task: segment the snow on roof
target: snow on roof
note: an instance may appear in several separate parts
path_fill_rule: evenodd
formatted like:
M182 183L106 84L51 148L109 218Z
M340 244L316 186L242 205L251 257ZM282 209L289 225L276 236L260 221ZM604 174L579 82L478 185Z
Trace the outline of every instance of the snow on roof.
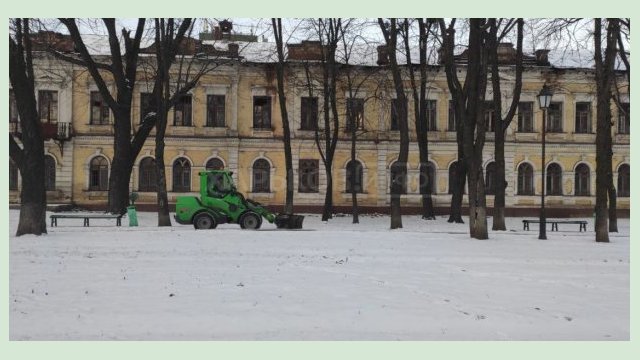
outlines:
M271 42L248 42L221 40L204 40L203 44L212 45L219 50L227 50L230 42L239 45L239 54L243 62L260 63L272 63L277 61L276 44ZM589 49L572 49L568 47L564 48L552 49L549 53L549 60L552 66L558 68L578 68L591 69L595 67L594 60L594 52ZM376 66L378 58L377 53L377 46L382 44L367 44L354 44L349 52L348 64L367 66ZM83 34L84 42L92 55L110 55L108 36ZM438 64L437 50L433 49L428 56L428 63L433 66ZM419 62L419 52L416 45L409 50L413 64ZM338 62L347 63L346 51L340 46L337 52ZM406 64L406 58L404 49L397 49L397 59L399 64ZM149 47L154 41L150 37L141 40L141 48ZM618 58L616 64L616 69L625 70L623 62ZM455 53L461 53L464 47L458 46ZM525 55L533 55L533 51L525 51Z

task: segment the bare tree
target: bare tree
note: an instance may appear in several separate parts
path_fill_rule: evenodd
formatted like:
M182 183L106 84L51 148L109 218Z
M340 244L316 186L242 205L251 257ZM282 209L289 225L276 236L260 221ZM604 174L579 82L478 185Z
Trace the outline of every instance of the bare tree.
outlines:
M486 89L487 77L488 52L486 44L487 35L486 30L495 21L475 18L469 20L468 48L466 52L467 65L464 86L459 82L454 55L455 39L455 18L447 26L443 18L438 20L443 38L443 56L448 85L454 102L457 126L462 126L462 139L464 160L467 170L467 178L469 185L469 216L470 236L477 239L487 239L486 200L482 164L482 152L485 140L484 99Z
M30 19L12 19L11 23L14 28L9 38L9 70L10 82L15 95L22 134L21 140L22 148L18 145L12 134L9 134L9 143L10 157L16 165L22 175L21 201L19 221L16 236L27 234L40 235L47 232L46 225L46 198L44 168L44 142L36 103L32 45L30 35Z
M283 126L283 137L285 157L286 179L286 195L284 213L289 215L293 214L293 168L292 163L291 140L290 129L286 104L284 73L285 60L284 51L284 45L281 18L272 18L272 26L276 42L278 60L276 64L276 70L278 93L281 115Z
M386 78L382 81L376 77L380 72L380 67L362 66L363 62L359 59L363 54L363 50L369 46L368 42L361 34L362 30L361 26L367 26L366 22L354 25L352 19L348 28L342 36L341 57L344 66L340 66L340 71L336 72L334 82L338 82L337 77L345 78L348 99L345 105L345 129L349 136L350 144L350 160L347 164L347 172L349 176L350 191L352 202L352 223L359 223L359 216L358 193L364 190L364 184L357 181L359 162L356 157L358 140L369 133L370 124L366 124L366 117L359 118L358 111L350 105L350 101L357 99L362 100L362 112L368 102L377 98L381 84L386 82ZM361 97L363 87L371 90L371 96Z
M618 54L626 69L626 93L630 93L630 63L628 57L630 54L626 48L625 43L628 43L630 28L630 19L619 19L620 24L617 36ZM613 172L611 172L609 177L610 181L608 192L609 206L609 232L618 232L617 219L617 197L616 188L613 179ZM620 100L620 90L618 84L618 77L613 74L613 79L615 92L612 98L618 107L618 111L623 113L628 120L630 114L627 113Z
M397 100L396 111L400 134L400 149L397 163L400 174L392 179L390 188L391 198L391 229L402 228L401 206L400 201L402 192L403 184L407 176L407 168L409 141L407 107L407 100L404 92L404 88L402 76L397 60L397 39L399 31L399 27L396 19L391 18L389 23L385 23L382 18L378 18L378 22L385 40L387 53L394 84Z
M518 106L522 88L523 54L522 46L523 40L523 29L524 19L506 19L492 21L487 44L489 51L489 61L491 68L491 77L493 92L495 138L494 142L496 170L495 175L495 194L493 212L493 223L492 230L506 230L505 219L505 191L507 184L505 177L505 159L504 152L506 132L514 117ZM511 104L504 119L501 112L502 106L498 48L501 41L512 29L517 24L517 37L515 71L515 83L513 88Z
M170 220L164 157L165 141L168 113L181 97L194 87L200 75L196 76L194 81L189 79L190 66L183 72L183 60L180 64L176 88L172 91L172 80L170 70L187 32L193 28L192 19L186 18L177 24L175 18L163 19L156 18L155 23L155 56L157 69L154 82L153 101L156 112L155 159L157 174L157 194L158 216L158 226L172 226Z
M594 42L595 52L597 105L596 154L596 221L595 226L596 242L609 242L608 213L608 197L613 185L612 176L612 162L611 113L612 87L615 76L614 68L617 52L617 47L620 31L619 19L611 18L607 20L606 45L603 59L602 42L602 19L596 18L594 22Z
M341 18L320 18L312 22L314 35L317 36L321 49L320 65L321 69L321 89L323 96L323 126L321 130L316 124L314 131L314 137L317 148L325 168L327 183L322 216L322 221L326 221L333 217L333 162L339 136L339 120L336 95L337 89L336 83L339 69L339 65L336 59L336 52L339 41L343 38L345 29L348 23L344 26ZM315 79L312 75L309 62L305 64L306 83L309 95L313 97Z
M427 108L426 90L428 78L427 75L427 52L428 36L430 29L434 24L434 19L427 19L426 24L423 18L417 18L419 34L418 42L419 48L419 87L416 81L415 73L411 57L410 35L409 33L410 25L408 19L405 19L401 30L403 35L407 64L413 97L415 124L419 151L420 163L419 170L420 174L419 185L419 190L422 197L422 219L434 220L435 216L431 194L432 187L430 186L435 179L430 179L429 177Z
M462 216L462 205L467 175L467 169L464 151L464 122L465 100L462 93L463 89L456 75L457 67L454 58L456 27L457 20L453 18L447 27L443 19L438 19L442 44L440 51L441 60L444 64L449 89L452 98L455 122L456 139L457 149L457 161L452 165L455 176L450 181L451 187L450 191L452 195L450 207L449 223L464 223Z
M133 93L135 87L140 49L140 43L144 32L145 18L138 19L135 35L131 36L131 31L123 28L121 33L124 49L121 48L121 41L117 34L115 18L104 18L103 22L108 34L109 47L110 51L109 64L90 54L74 18L64 18L60 20L67 28L78 52L79 57L53 51L54 55L77 65L86 67L95 82L102 97L114 115L114 154L109 179L108 211L115 213L124 213L129 202L129 183L134 162L151 130L155 124L155 116L147 117L132 137L131 116ZM114 96L111 92L105 79L106 73L113 78L116 90Z

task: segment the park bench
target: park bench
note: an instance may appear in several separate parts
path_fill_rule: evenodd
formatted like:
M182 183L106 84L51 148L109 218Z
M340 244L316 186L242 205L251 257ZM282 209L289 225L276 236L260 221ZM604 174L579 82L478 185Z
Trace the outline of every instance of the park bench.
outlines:
M587 230L586 225L587 227L587 221L581 220L553 220L547 219L545 223L551 223L552 227L551 226L551 231L558 231L558 224L579 224L579 230L581 233L584 229L585 233ZM523 220L523 230L529 230L529 223L540 223L540 220Z
M50 215L51 223L51 227L57 226L58 220L59 218L68 219L83 219L83 227L89 227L89 219L116 219L116 226L121 226L121 219L123 215L107 214L54 214Z

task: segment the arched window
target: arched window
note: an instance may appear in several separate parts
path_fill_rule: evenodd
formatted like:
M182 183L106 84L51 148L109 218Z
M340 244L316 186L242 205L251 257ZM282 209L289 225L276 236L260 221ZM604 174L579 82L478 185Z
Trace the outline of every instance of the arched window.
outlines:
M224 168L224 164L221 159L217 158L210 158L212 159L208 160L205 166L206 170L223 170Z
M459 161L454 161L449 167L448 194L453 194L455 186L456 186L458 177L458 167Z
M354 190L357 193L363 193L363 167L361 163L356 160L352 160L347 164L346 171L346 177L345 181L346 185L346 192L351 194Z
M44 165L45 187L46 191L54 191L56 184L56 163L53 157L47 154L44 159L45 160Z
M264 159L259 159L254 162L252 169L252 177L253 181L252 192L257 193L259 192L268 193L270 192L270 165L268 161Z
M495 195L496 191L496 164L495 162L491 162L486 166L485 183L485 191L486 195Z
M179 158L174 161L173 168L173 192L190 192L191 174L191 170L189 161L185 158Z
M531 165L527 163L522 163L518 168L518 195L534 195L534 189L533 182L534 178L533 169Z
M434 163L428 161L427 166L427 179L422 179L421 177L420 182L421 186L424 184L427 188L429 194L435 194L436 192L436 168Z
M12 160L10 158L9 165L9 190L18 190L18 168Z
M390 178L391 184L396 183L401 185L401 194L406 194L407 192L407 183L406 172L403 177L402 170L402 168L399 162L395 161L391 166L390 171Z
M624 164L619 167L618 172L618 177L617 188L619 197L630 197L630 167L628 164Z
M576 167L575 174L575 196L590 196L590 171L589 167L585 164L581 164Z
M108 185L109 167L108 162L106 158L102 156L96 156L91 160L90 165L90 177L89 190L96 191L104 191L108 190Z
M150 157L146 157L140 161L139 170L139 178L138 191L145 192L153 192L157 191L157 170L156 163L155 159Z
M556 163L552 163L548 165L546 172L546 195L562 195L562 170L560 166Z

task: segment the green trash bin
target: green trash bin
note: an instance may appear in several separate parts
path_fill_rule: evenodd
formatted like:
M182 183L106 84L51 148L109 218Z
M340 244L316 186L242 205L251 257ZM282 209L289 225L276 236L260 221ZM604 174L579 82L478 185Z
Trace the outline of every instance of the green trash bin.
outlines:
M129 218L129 225L130 227L134 226L138 226L137 215L135 206L132 205L127 207L127 214Z

